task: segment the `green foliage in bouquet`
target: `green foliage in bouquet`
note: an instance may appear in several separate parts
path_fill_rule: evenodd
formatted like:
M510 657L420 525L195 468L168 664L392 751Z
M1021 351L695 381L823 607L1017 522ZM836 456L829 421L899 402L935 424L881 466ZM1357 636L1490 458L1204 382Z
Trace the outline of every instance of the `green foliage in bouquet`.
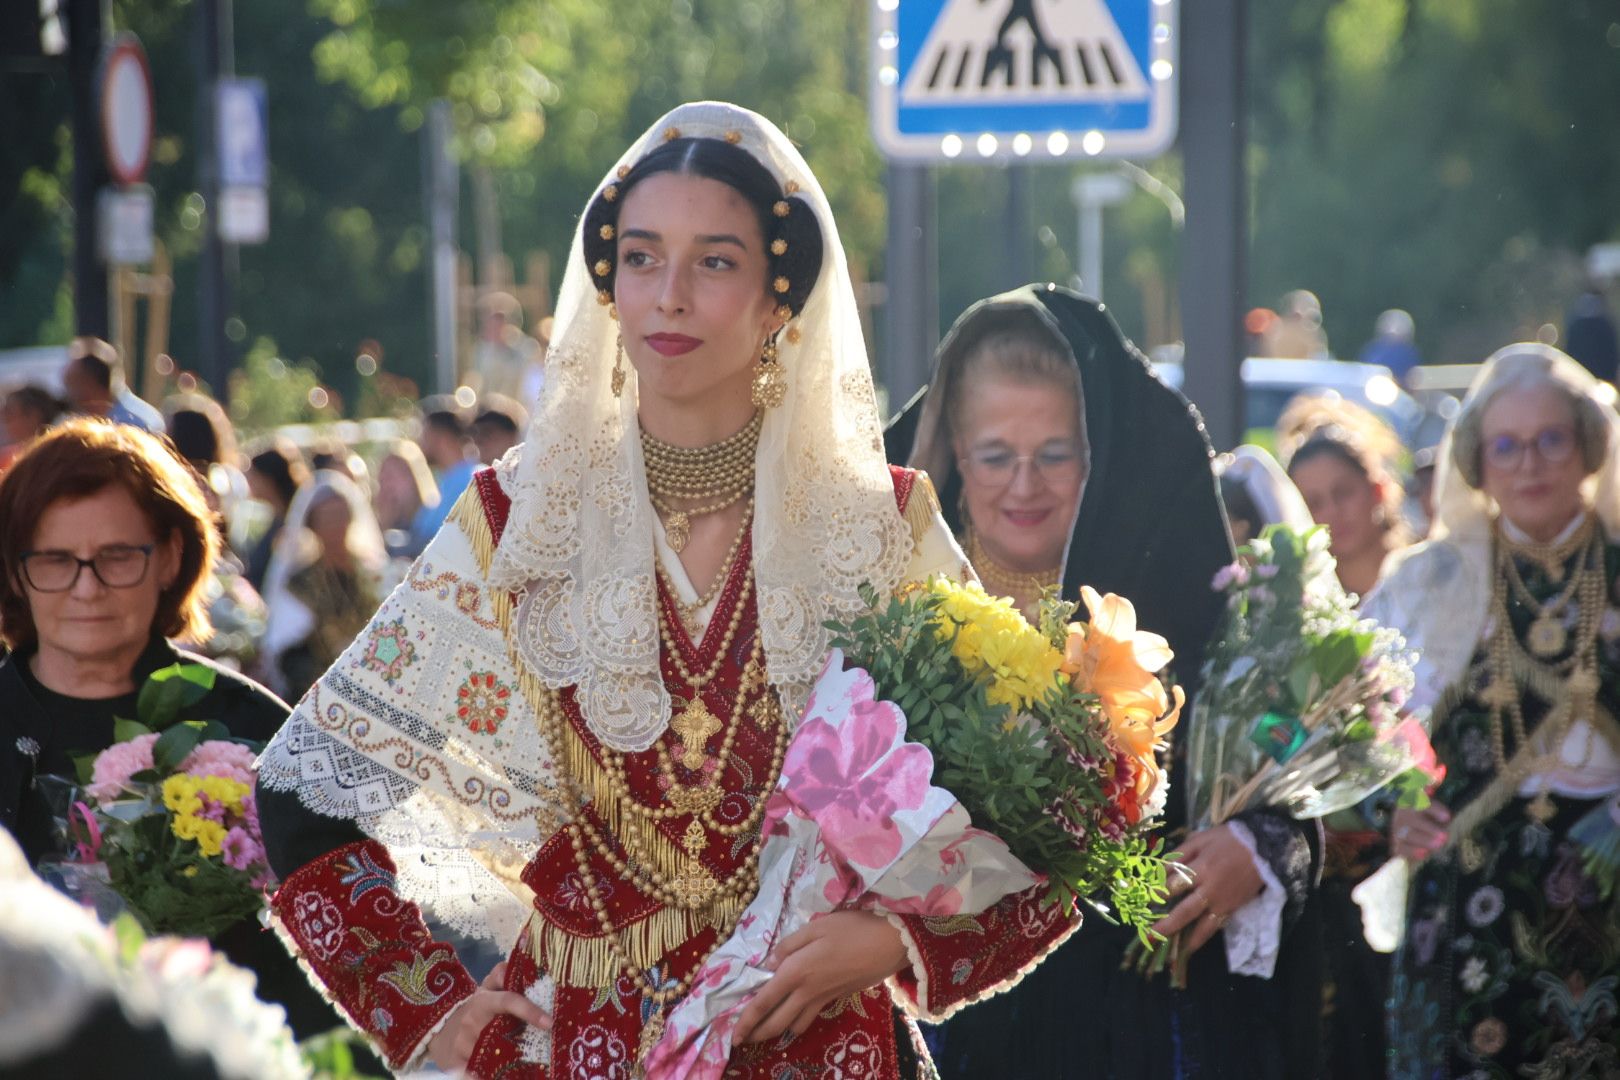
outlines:
M1227 595L1226 618L1210 646L1190 744L1189 799L1192 820L1202 826L1218 824L1248 806L1275 807L1302 818L1323 816L1353 805L1384 786L1393 784L1410 804L1419 801L1432 778L1433 755L1420 726L1403 711L1412 683L1411 658L1399 633L1358 616L1355 599L1340 586L1325 529L1273 525L1240 552L1240 561L1220 570L1212 586Z
M80 863L96 869L148 931L212 938L261 910L270 875L260 836L250 771L257 746L235 738L217 719L181 719L200 705L214 685L215 671L202 664L175 664L153 673L137 694L137 719L117 719L113 746L78 763L85 796L74 804L68 818Z
M1040 629L1029 626L1007 601L994 601L977 588L938 579L929 586L887 599L863 588L869 610L845 622L829 622L833 645L872 676L879 696L895 702L907 717L907 737L933 753L935 783L953 793L978 825L1000 837L1023 863L1050 878L1050 902L1085 900L1106 917L1115 917L1144 935L1165 895L1166 865L1142 797L1152 784L1137 785L1143 764L1116 742L1098 697L1063 671L1067 638L1087 628L1067 625L1076 605L1044 601ZM1113 916L1099 899L1104 893L1112 904Z

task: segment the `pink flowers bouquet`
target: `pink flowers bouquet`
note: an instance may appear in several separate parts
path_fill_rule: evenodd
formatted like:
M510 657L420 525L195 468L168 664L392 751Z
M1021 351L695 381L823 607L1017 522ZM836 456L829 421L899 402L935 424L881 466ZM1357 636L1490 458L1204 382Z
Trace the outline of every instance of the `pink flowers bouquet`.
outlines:
M1171 659L1163 639L1137 630L1129 602L1084 590L1092 621L1071 624L1076 605L1043 600L1040 625L1027 623L1008 600L990 597L979 587L940 579L886 600L866 592L872 610L834 629L833 650L784 756L781 778L764 807L759 890L732 934L693 977L691 992L670 1013L646 1064L648 1080L718 1080L724 1073L739 1014L770 976L764 966L773 945L818 918L840 909L943 918L980 915L1008 896L1043 885L1046 902L1070 911L1082 900L1144 933L1165 890L1165 864L1153 830L1166 787L1157 755L1184 699L1153 674Z
M160 682L187 681L190 688L140 696L144 722L121 720L116 725L120 740L93 758L81 797L72 802L68 817L73 862L103 878L148 931L211 938L259 910L272 879L264 853L253 790L254 749L231 738L219 722L174 720L186 699L197 700L212 683L212 671L199 665L177 665L152 677Z
M906 717L895 704L875 699L873 678L860 668L845 671L842 652L832 652L785 757L781 780L769 799L761 827L767 839L761 853L759 893L728 940L715 951L693 979L692 990L669 1015L661 1039L646 1061L647 1080L716 1080L723 1075L731 1050L731 1037L743 1007L770 976L764 965L772 946L821 915L852 906L871 911L934 916L981 913L1007 895L1030 888L1042 879L1017 859L999 838L970 826L969 815L952 794L930 783L935 764L928 748L906 741Z

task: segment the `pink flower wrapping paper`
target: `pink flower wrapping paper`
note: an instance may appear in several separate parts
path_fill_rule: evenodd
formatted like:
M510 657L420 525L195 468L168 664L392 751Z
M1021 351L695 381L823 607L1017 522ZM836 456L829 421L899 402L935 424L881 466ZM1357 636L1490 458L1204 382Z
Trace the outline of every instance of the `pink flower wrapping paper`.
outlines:
M863 668L844 669L843 653L831 652L786 753L779 783L769 798L761 826L766 839L760 854L760 888L733 932L694 977L691 992L671 1011L662 1038L646 1060L647 1080L720 1080L730 1056L732 1034L742 1009L771 976L762 966L775 944L821 916L842 909L929 916L983 913L1007 895L1027 890L1041 881L994 835L972 827L968 813L949 792L932 785L933 758L925 747L906 741L906 717L895 704L875 699L875 683Z

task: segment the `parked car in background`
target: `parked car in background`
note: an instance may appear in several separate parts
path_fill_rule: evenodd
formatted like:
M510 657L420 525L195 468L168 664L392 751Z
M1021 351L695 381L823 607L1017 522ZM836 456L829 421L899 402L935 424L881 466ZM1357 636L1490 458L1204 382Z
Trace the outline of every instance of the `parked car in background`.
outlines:
M1275 424L1290 400L1306 392L1332 392L1365 407L1388 422L1409 449L1430 444L1424 441L1427 411L1402 389L1388 367L1352 361L1247 358L1240 369L1245 393L1245 441L1272 448ZM1153 368L1167 384L1182 390L1186 376L1181 364L1164 353L1156 353Z

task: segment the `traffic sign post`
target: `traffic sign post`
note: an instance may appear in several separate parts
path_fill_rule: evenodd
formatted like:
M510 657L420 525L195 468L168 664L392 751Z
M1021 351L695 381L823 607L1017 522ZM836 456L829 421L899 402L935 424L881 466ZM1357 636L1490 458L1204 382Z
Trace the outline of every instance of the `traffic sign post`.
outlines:
M876 0L874 9L873 126L878 145L891 159L918 161L1155 156L1167 149L1175 138L1177 122L1177 0Z

